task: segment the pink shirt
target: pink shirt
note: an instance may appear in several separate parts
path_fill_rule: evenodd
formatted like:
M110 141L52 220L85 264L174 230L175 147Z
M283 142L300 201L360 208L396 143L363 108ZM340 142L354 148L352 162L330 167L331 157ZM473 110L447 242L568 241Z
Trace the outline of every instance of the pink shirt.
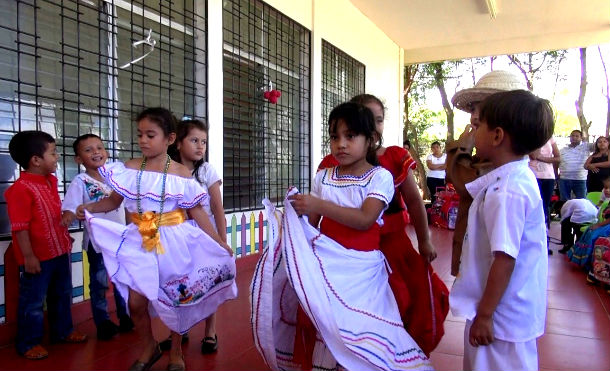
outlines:
M554 171L553 164L543 162L535 160L531 160L529 163L529 167L531 168L535 175L536 179L555 179L555 175ZM540 157L553 157L553 153L552 146L555 142L554 138L552 138L540 148Z

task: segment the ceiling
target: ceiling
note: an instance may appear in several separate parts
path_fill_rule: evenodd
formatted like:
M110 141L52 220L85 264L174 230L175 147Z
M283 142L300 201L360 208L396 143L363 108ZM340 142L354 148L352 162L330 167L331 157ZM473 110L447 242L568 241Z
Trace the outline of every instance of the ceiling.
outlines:
M610 0L350 0L358 9L381 29L396 43L405 50L405 64L534 51L563 49L601 44L610 42ZM494 19L490 14L490 8L495 8L497 12Z

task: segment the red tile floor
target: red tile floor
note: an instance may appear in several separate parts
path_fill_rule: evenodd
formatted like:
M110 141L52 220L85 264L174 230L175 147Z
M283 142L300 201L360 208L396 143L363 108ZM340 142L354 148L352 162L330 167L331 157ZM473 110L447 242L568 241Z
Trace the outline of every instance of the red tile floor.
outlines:
M564 256L556 253L558 246L551 245L556 254L549 257L548 311L546 333L538 341L541 370L592 370L610 371L610 296L600 288L586 285L584 273L567 262ZM203 323L197 326L190 332L190 342L184 346L187 368L191 370L268 370L253 344L249 319L248 289L257 257L253 256L238 260L238 276L239 298L223 305L218 313L219 350L217 354L204 356L199 354L199 341L203 335ZM126 370L138 355L134 346L139 342L135 333L122 334L111 341L103 342L95 340L95 329L91 319L77 325L78 329L90 335L90 339L85 345L49 345L50 357L40 361L29 361L17 356L13 346L7 346L0 349L0 370ZM432 363L438 371L462 370L464 320L449 315L445 323L445 336L431 356ZM433 265L439 275L449 287L453 280L449 273L451 232L442 229L432 228L433 241L440 254ZM164 339L168 332L160 323L155 322L155 333L158 339ZM153 370L164 370L169 358L165 356L153 366ZM559 237L559 224L553 223L551 235Z

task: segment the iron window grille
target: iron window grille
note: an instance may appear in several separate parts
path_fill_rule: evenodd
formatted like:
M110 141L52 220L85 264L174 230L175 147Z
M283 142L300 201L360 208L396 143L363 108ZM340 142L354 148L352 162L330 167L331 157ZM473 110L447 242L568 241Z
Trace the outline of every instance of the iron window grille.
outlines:
M93 132L102 138L112 160L124 160L134 157L138 151L133 119L144 107L163 106L170 109L179 117L184 114L205 119L207 115L206 98L206 70L207 60L206 13L207 5L205 0L133 0L82 0L72 1L50 0L6 0L0 8L0 151L0 235L6 239L10 232L4 192L19 176L19 169L9 156L8 143L15 133L25 130L43 130L54 136L61 157L58 164L59 192L64 192L68 184L80 170L74 161L72 143L77 136ZM143 49L132 47L133 42L145 38L150 29L156 42L153 52L142 60L123 69L118 67L142 55Z
M259 0L224 0L223 5L223 29L224 53L223 57L224 141L224 206L227 211L261 208L261 199L266 198L277 204L282 200L288 187L296 186L302 191L308 191L310 174L310 32L302 26ZM262 94L271 88L282 92L276 105L267 101Z
M361 63L325 40L322 40L322 92L321 96L322 108L322 158L330 152L329 144L328 121L328 117L333 108L339 104L349 100L356 95L365 93L365 65Z

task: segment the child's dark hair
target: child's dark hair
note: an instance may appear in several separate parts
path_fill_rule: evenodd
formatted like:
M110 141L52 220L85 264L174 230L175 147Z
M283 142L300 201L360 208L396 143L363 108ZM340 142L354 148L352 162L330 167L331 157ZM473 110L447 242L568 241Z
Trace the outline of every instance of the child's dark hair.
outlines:
M43 157L44 153L50 143L56 143L53 137L47 133L42 131L22 131L14 135L9 142L9 152L12 159L24 169L28 170L30 161L33 156Z
M602 181L600 182L605 182L609 180L610 180L610 174L606 175L602 175L600 179Z
M207 135L209 132L209 127L207 123L203 121L195 119L186 119L179 122L176 129L176 139L174 143L168 148L168 153L173 160L177 162L181 163L181 158L180 153L178 149L177 144L186 138L189 134L192 129L198 129L205 132ZM194 167L192 173L198 182L201 183L202 181L199 177L198 171L199 169L205 161L205 158L202 158L194 163Z
M437 146L441 147L441 143L439 141L435 141L431 143L431 147L434 147L432 146L439 145Z
M78 151L80 143L85 140L91 138L96 138L102 141L102 139L97 135L89 133L90 134L84 134L76 138L72 145L74 152L75 156L79 156Z
M330 135L336 134L337 126L339 120L343 120L351 132L356 135L363 135L369 142L369 147L367 151L366 158L367 162L376 166L379 164L377 157L376 152L379 147L375 142L376 129L373 114L367 107L357 103L351 102L345 102L335 107L330 113L328 121Z
M138 115L135 121L138 122L146 118L156 123L163 131L166 138L172 133L176 133L176 119L172 113L168 109L160 107L154 107L145 109Z
M526 90L512 90L514 91L499 92L491 95L484 99L482 103L479 119L487 124L489 129L500 127L507 133L510 138L513 152L518 155L525 155L543 146L552 136L554 129L553 112L549 101L538 97Z
M358 103L365 106L371 103L378 104L381 108L385 119L385 107L381 100L375 96L371 94L361 94L353 97L349 102ZM383 133L377 132L378 136L378 143L380 147L383 142ZM375 121L375 116L374 119Z
M370 103L375 103L379 105L380 105L385 116L385 107L381 100L375 96L370 94L362 94L354 96L350 101L350 102L362 104L360 105L366 105Z

